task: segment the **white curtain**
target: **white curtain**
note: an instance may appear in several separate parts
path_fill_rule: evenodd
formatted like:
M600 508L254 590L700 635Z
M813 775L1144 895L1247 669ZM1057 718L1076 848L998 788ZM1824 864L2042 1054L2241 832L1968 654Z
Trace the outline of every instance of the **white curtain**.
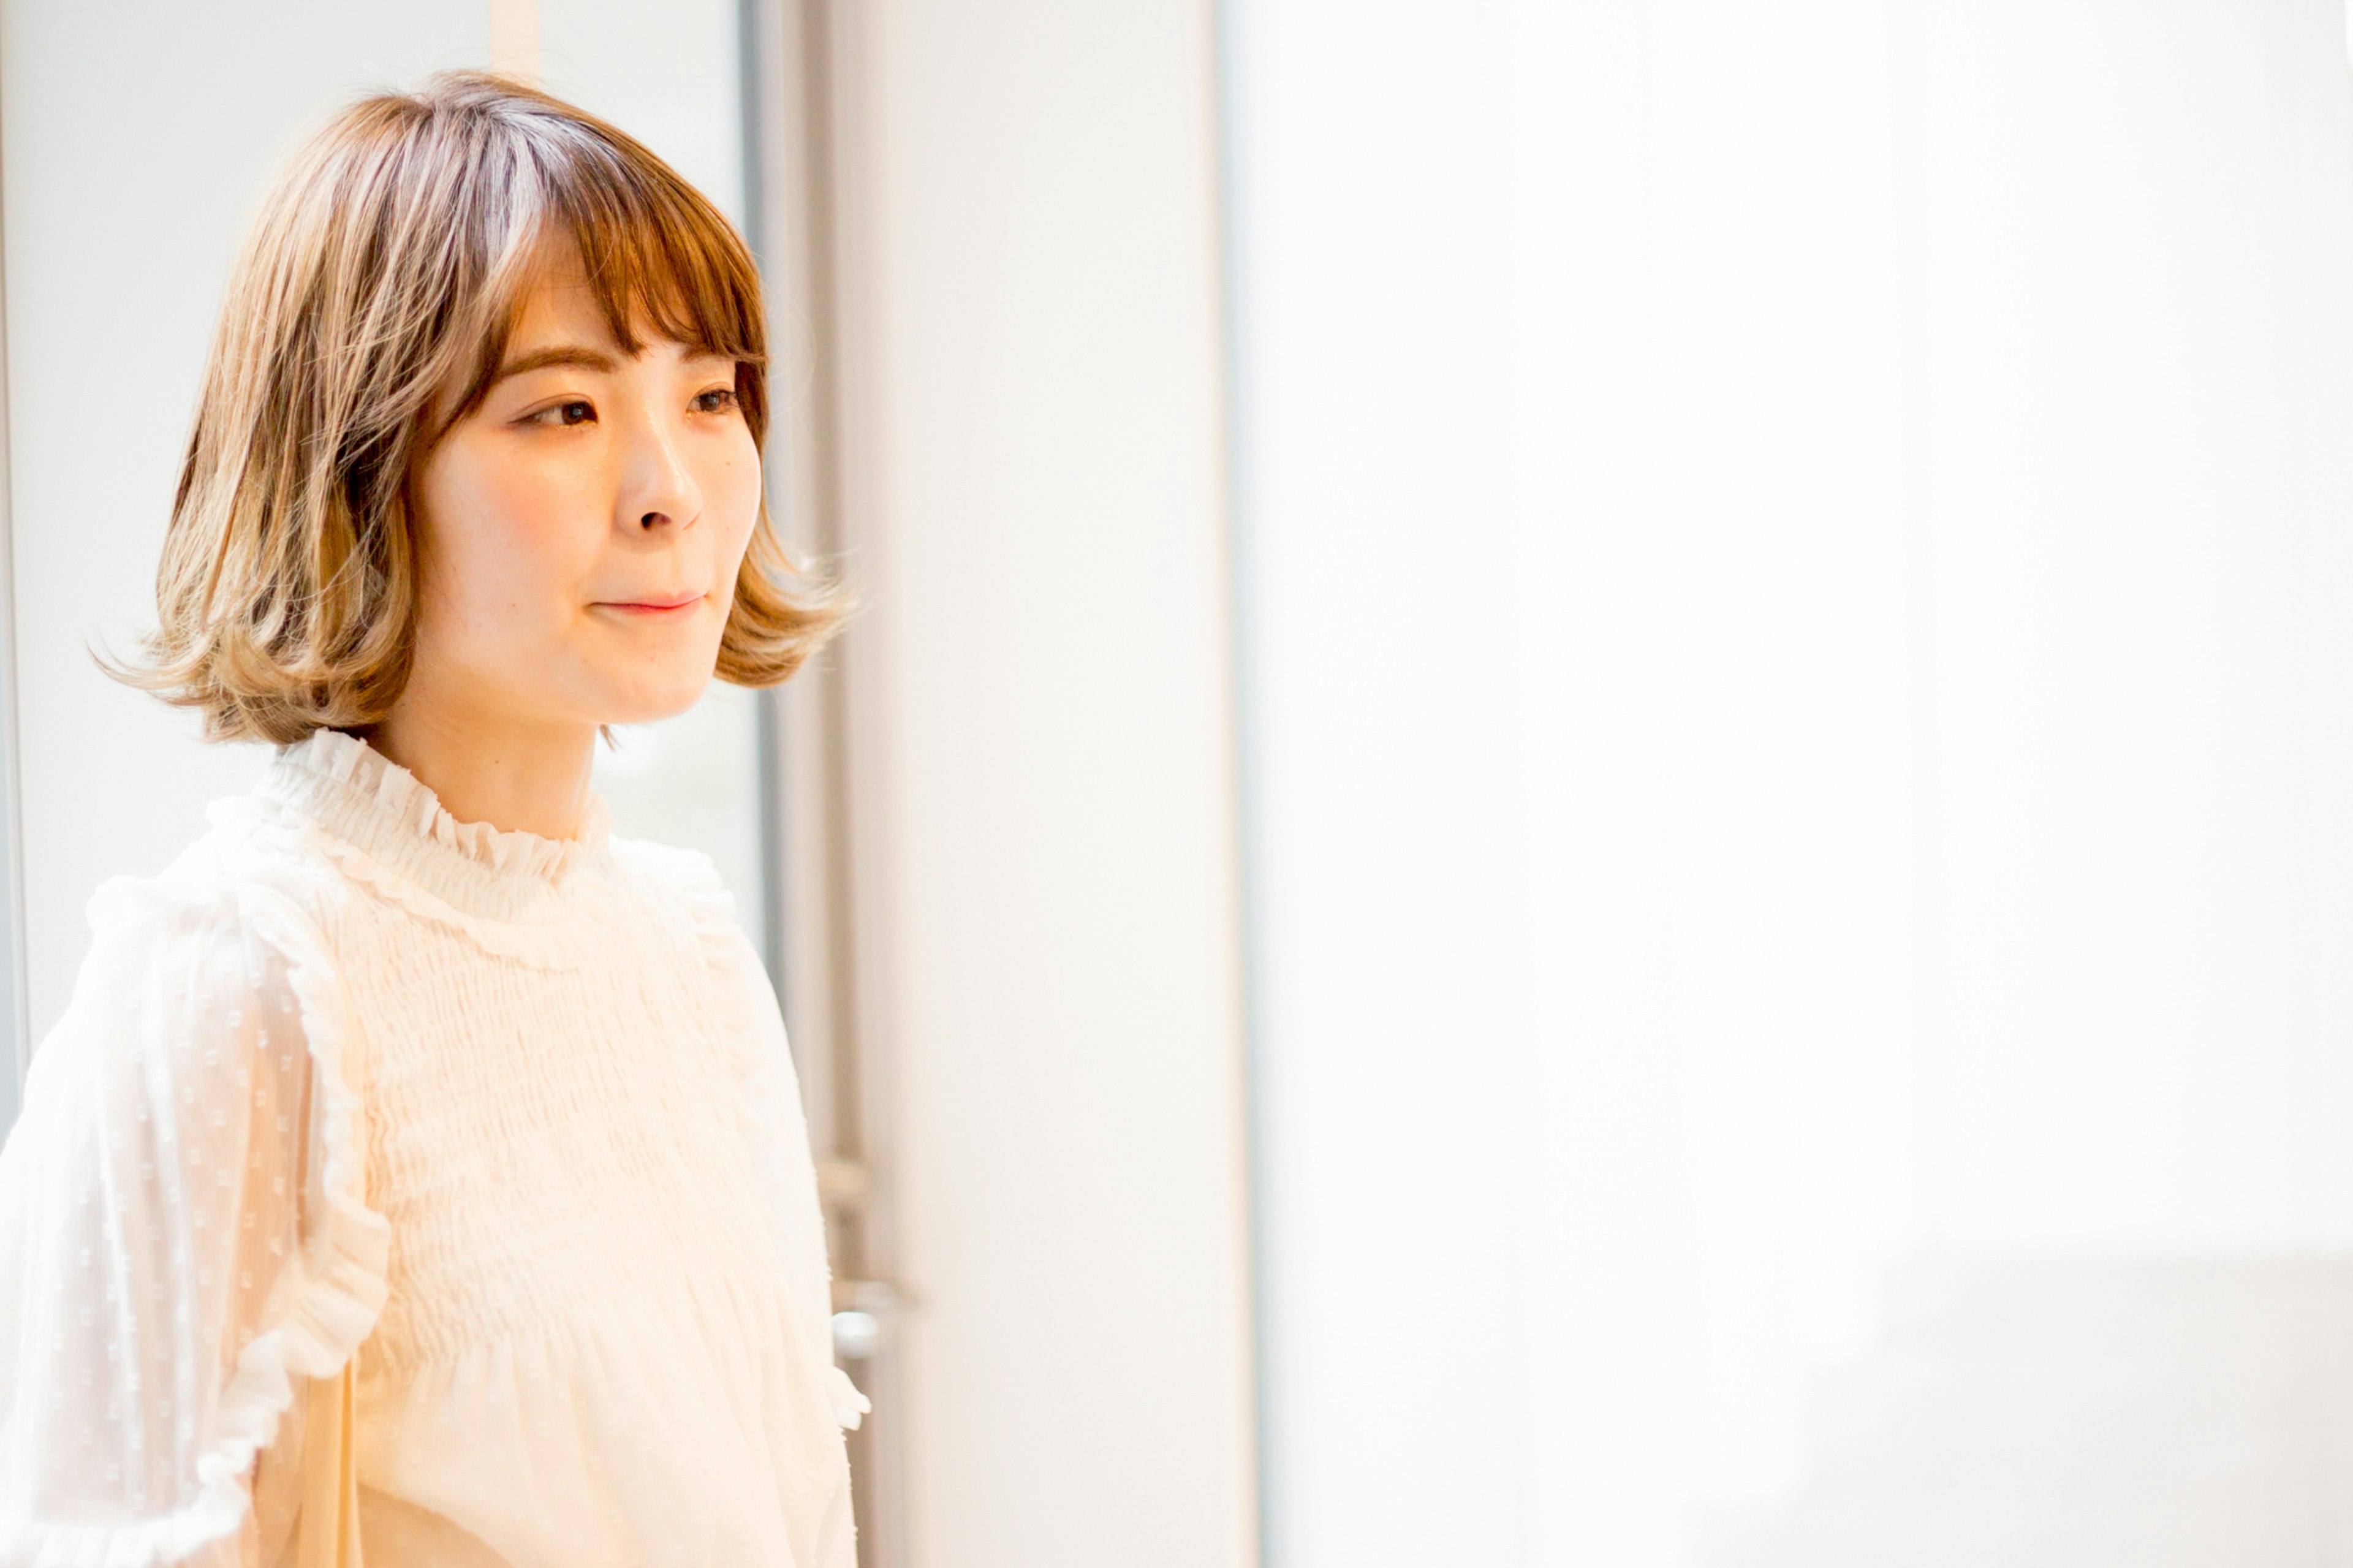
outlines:
M1231 0L1227 18L1238 494L1256 1013L1270 1568L1419 1563L2232 1563L2332 1536L2326 1432L2343 1417L2329 1318L2353 1217L2353 110L2340 14L2323 0L1615 0L1450 5Z

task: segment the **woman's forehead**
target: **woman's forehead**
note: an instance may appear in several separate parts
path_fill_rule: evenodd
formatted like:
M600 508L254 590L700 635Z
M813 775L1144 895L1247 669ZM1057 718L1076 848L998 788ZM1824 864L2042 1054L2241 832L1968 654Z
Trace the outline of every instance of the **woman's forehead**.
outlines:
M605 350L620 358L667 352L684 357L728 357L715 342L680 338L670 328L683 323L661 319L677 311L659 312L639 289L616 299L617 290L596 289L575 248L567 244L535 268L519 294L501 358L507 363L556 343L571 343ZM617 323L615 305L627 311Z

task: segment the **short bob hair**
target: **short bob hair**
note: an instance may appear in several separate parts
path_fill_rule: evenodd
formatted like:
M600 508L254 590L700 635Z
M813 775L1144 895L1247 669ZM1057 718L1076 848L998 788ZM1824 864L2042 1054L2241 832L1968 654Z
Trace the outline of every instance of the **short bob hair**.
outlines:
M118 678L201 712L207 739L293 742L320 728L363 729L385 718L408 679L418 609L419 548L408 479L442 434L486 395L524 300L555 248L571 244L614 337L633 353L646 330L735 362L738 402L756 442L768 424L763 306L755 267L743 239L712 204L638 142L581 110L494 75L449 72L414 91L370 96L342 111L295 153L269 192L229 282L158 569L158 625ZM735 685L763 687L786 680L833 629L842 611L838 591L797 578L763 504L739 577L713 673Z

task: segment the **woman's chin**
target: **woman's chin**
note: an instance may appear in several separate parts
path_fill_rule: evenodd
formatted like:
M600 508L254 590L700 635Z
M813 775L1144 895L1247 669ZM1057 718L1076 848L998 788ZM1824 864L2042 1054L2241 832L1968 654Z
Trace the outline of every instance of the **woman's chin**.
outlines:
M607 725L656 725L666 718L677 718L703 699L703 692L711 689L711 676L686 676L657 685L632 685L627 689L617 689L602 706Z

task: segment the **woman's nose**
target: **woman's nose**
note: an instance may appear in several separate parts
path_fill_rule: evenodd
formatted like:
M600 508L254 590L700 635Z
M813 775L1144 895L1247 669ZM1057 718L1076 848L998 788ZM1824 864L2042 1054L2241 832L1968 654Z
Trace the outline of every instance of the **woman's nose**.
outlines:
M643 423L630 452L620 510L626 527L641 534L650 533L668 524L685 529L699 518L702 509L701 491L680 449L676 434L663 427L660 420L650 418Z

